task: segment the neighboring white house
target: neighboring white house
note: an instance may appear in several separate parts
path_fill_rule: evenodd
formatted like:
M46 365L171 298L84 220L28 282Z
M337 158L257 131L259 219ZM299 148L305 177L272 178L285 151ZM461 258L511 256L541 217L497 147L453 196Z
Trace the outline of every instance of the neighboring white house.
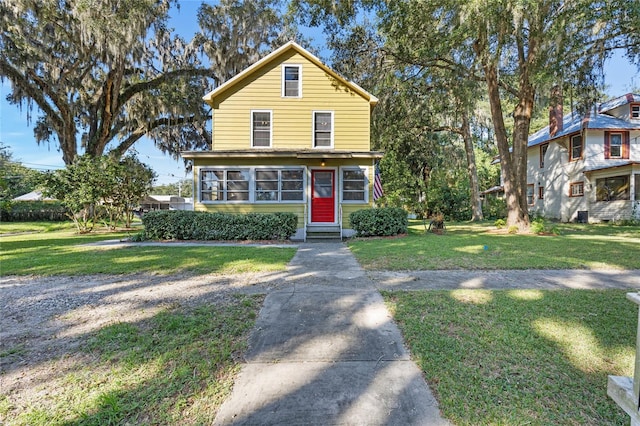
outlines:
M51 201L55 200L54 198L46 197L43 196L42 191L35 190L26 194L13 198L12 201Z
M640 217L640 95L631 93L598 105L585 115L573 113L562 116L562 109L554 109L550 114L550 125L531 135L528 142L527 191L530 213L565 221L598 222Z

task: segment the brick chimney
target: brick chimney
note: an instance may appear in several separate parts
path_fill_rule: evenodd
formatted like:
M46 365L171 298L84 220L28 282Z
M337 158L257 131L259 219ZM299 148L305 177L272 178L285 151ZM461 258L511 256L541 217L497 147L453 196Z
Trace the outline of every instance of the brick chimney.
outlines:
M550 97L549 116L549 136L552 137L563 130L563 103L562 88L557 85L552 88Z

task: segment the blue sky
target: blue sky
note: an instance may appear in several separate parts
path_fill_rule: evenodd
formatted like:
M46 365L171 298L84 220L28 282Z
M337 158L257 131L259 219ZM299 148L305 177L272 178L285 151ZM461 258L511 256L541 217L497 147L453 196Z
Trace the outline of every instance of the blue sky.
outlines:
M10 83L6 80L0 88L0 140L5 145L10 147L14 160L22 162L26 166L42 170L62 168L64 164L62 160L62 155L55 144L47 145L37 145L33 136L32 127L27 124L28 110L25 106L21 111L17 106L9 104L6 100L6 96L10 88ZM191 175L185 173L184 165L182 160L176 160L158 150L148 138L137 142L134 147L140 160L153 168L158 176L156 183L160 184L176 182ZM633 86L640 86L640 79L634 66L618 54L607 62L605 70L605 82L607 86L607 93L611 96L618 96L629 92ZM200 1L180 1L180 11L172 10L171 26L186 39L190 39L197 29L196 14ZM317 31L312 31L318 43L322 43L322 35ZM207 91L211 88L203 88L203 96ZM38 117L34 111L33 118Z

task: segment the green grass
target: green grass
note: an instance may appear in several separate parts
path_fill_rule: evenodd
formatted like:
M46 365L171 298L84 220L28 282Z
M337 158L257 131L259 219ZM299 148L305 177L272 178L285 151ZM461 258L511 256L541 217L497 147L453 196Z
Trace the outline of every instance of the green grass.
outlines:
M63 222L56 222L38 221L36 222L0 222L0 235L16 233L22 233L49 232L57 230L68 230L75 229L74 225L71 221Z
M625 299L625 291L554 291L522 290L512 291L460 290L429 292L385 292L384 297L405 338L413 356L438 398L443 415L457 425L603 425L627 425L630 418L606 395L607 375L633 376L637 306Z
M108 239L126 238L127 233L100 233L79 235L69 230L29 234L5 236L0 240L0 271L2 275L67 275L149 273L158 274L189 273L193 274L258 272L284 270L286 265L295 253L295 248L225 247L184 247L167 245L167 247L134 247L111 249L92 247L81 247L77 245Z
M604 225L558 224L559 235L550 236L498 233L492 224L447 223L447 232L442 235L425 232L421 222L413 221L407 237L355 239L349 242L350 249L365 268L373 270L426 270L449 269L595 269L602 268L623 270L640 269L640 227Z
M88 337L84 347L64 357L75 361L72 367L57 369L49 381L41 386L56 391L44 393L37 403L22 412L17 412L6 398L0 404L7 424L24 425L186 424L212 424L218 408L230 392L234 375L240 370L239 356L246 348L248 336L263 300L263 296L238 296L229 301L203 306L192 310L170 309L138 323L117 323L106 327Z

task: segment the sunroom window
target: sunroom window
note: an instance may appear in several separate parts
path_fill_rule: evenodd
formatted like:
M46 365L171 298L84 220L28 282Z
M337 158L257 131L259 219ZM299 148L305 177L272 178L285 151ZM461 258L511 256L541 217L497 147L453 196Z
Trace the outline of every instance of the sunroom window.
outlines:
M352 201L355 202L366 202L367 182L365 169L355 168L357 169L342 169L342 200L346 202Z
M630 193L629 176L617 176L605 178L596 179L596 201L605 201L630 200Z
M288 169L270 170L255 170L255 202L268 201L302 201L304 196L304 174L302 169Z
M200 174L200 200L204 202L211 201L249 201L249 171L240 169L230 170L202 170Z

